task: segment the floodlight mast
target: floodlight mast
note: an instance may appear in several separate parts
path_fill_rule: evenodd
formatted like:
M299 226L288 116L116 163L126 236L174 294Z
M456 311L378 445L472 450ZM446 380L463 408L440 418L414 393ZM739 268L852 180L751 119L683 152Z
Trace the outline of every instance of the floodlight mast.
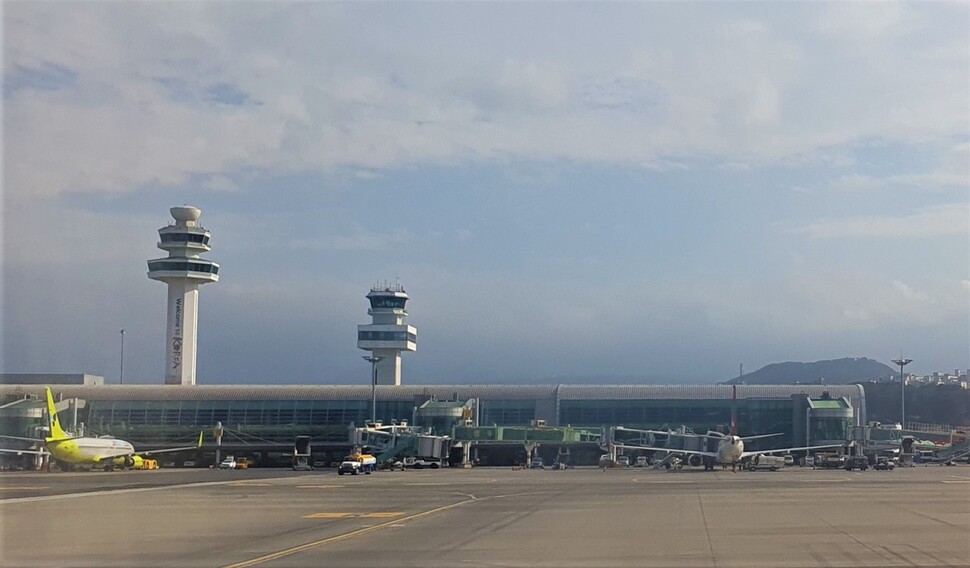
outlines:
M372 369L372 393L371 416L371 420L372 424L376 422L376 396L377 374L377 363L385 358L381 356L362 356L363 359L371 363Z
M904 370L904 366L912 362L912 359L905 359L901 357L901 358L891 361L895 364L899 366L900 370L901 396L901 420L900 422L901 428L906 429L905 416L905 382L903 370Z

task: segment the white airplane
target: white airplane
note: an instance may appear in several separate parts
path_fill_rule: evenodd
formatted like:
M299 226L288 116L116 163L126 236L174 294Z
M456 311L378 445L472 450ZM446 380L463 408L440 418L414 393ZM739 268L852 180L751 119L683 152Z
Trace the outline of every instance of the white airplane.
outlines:
M113 438L81 437L71 436L61 428L50 387L46 387L46 392L48 414L49 436L43 439L38 439L7 436L2 437L45 443L45 448L40 450L28 450L0 449L0 452L23 454L49 455L68 468L85 465L103 467L109 471L115 468L141 468L145 456L163 453L195 449L202 446L202 431L196 446L170 448L136 452L132 444L124 440Z
M734 403L736 399L736 387L732 396L731 429L731 435L726 435L715 432L711 432L705 435L694 434L695 437L719 439L716 451L693 450L634 445L616 444L617 447L638 450L661 451L677 455L686 455L688 459L688 464L697 466L704 465L705 470L714 470L715 464L732 465L732 472L743 462L759 455L768 454L783 453L840 447L842 444L836 444L780 448L765 450L745 451L744 444L746 440L778 436L782 434L771 434L742 437L738 436ZM657 431L644 431L659 434L672 434L668 432Z

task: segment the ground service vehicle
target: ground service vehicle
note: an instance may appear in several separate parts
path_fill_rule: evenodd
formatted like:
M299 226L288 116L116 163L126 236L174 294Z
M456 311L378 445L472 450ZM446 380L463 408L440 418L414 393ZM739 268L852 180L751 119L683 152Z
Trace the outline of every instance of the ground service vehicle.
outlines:
M845 463L845 458L841 455L829 453L830 454L816 454L815 458L814 467L825 469L840 469L844 467Z
M764 470L776 471L785 466L785 458L780 456L760 455L756 455L751 458L748 463L748 467L749 471Z
M347 474L356 475L360 473L364 473L368 475L376 469L376 458L368 454L353 454L344 458L338 469L338 474L341 475Z
M648 465L648 458L645 456L638 456L636 462L635 467L647 467Z
M536 457L532 459L531 464L531 468L534 469L544 469L544 463L542 458L540 457Z
M886 470L891 471L895 468L895 463L891 460L885 457L878 457L873 469L878 470Z
M404 462L404 466L416 469L428 468L435 469L442 467L442 460L435 458L411 457L405 457Z
M159 469L159 465L157 461L153 459L143 459L138 469L146 470L150 470Z
M862 455L858 456L846 456L844 466L845 471L850 471L854 469L858 469L865 472L869 467L868 458Z
M617 464L623 467L627 467L631 466L630 457L625 455L622 455L617 457Z
M237 463L234 456L228 456L221 461L218 467L221 469L236 469Z

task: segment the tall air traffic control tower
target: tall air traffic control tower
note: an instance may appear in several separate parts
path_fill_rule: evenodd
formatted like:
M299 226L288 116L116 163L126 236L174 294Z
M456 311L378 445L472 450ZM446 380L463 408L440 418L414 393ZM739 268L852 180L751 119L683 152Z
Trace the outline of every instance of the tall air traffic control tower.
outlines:
M194 385L196 381L198 302L198 289L201 284L218 281L219 264L199 257L212 249L209 245L210 233L197 223L202 211L189 205L169 209L176 224L158 229L160 240L157 244L158 248L168 252L168 257L148 261L148 278L165 282L168 286L165 384Z
M372 323L358 325L358 348L372 352L372 356L382 358L376 364L376 383L380 385L401 385L401 351L416 351L416 328L404 323L407 313L405 305L409 297L400 285L394 287L386 286L373 288L366 296L371 304L367 314L372 315Z

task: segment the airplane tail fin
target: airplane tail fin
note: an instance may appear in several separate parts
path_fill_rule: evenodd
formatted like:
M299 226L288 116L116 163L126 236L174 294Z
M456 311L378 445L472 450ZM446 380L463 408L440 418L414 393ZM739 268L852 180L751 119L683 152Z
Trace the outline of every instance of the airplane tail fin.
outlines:
M48 414L49 430L49 436L46 440L56 440L65 439L70 437L61 427L57 414L51 390L49 387L45 387L46 391L46 397Z
M731 436L738 436L738 433L736 417L736 385L732 385L732 391L731 414Z

